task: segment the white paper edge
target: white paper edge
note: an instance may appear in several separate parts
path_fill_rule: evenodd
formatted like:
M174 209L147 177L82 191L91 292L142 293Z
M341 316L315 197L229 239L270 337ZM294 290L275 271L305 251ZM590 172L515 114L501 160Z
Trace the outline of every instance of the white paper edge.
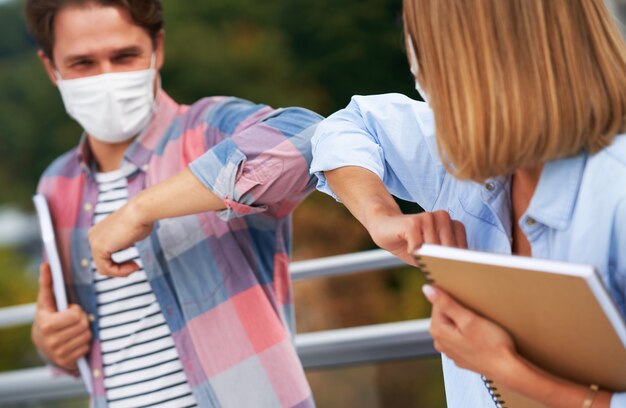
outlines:
M38 217L42 239L50 267L53 284L53 290L58 311L66 310L68 306L63 274L59 256L56 245L53 226L47 202L43 195L39 194L32 197ZM81 357L77 362L80 375L89 394L92 394L92 386L90 369L85 358Z

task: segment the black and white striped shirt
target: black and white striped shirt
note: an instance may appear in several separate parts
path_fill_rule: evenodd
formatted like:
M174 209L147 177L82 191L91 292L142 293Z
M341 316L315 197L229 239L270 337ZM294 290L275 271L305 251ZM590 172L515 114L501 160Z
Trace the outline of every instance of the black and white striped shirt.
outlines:
M131 260L139 264L140 270L125 278L111 278L99 274L92 262L99 317L98 321L100 334L106 396L110 408L151 407L193 407L197 406L181 364L171 333L157 301L147 280L137 248L133 246L127 249L113 254L113 260L120 263ZM93 223L98 223L127 202L128 198L128 186L125 171L121 169L116 171L96 174L99 191L98 201L95 210Z

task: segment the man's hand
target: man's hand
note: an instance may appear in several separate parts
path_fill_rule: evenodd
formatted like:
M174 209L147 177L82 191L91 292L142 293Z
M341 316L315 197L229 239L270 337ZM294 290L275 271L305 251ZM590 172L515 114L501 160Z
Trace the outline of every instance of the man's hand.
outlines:
M150 235L153 227L153 223L147 223L140 218L141 212L135 198L91 228L88 233L94 264L100 274L116 277L125 277L140 269L135 262L116 263L111 257L115 252L129 248L136 242L140 241Z
M52 281L50 269L48 263L43 263L40 267L39 290L36 307L35 318L32 328L32 339L34 344L50 362L68 371L73 371L77 369L76 363L78 359L86 354L90 350L91 332L86 314L79 305L71 304L66 311L57 312L52 286Z
M410 264L416 265L412 255L413 251L419 248L426 243L463 248L467 248L465 228L461 222L451 219L446 211L436 211L410 215L396 215L371 217L366 227L375 243L380 247L387 250Z
M104 275L119 277L125 277L138 270L139 266L133 262L118 264L112 258L112 254L118 251L126 249L135 243L147 237L153 229L153 223L161 219L177 217L209 211L217 211L226 208L223 200L208 189L186 168L174 176L140 192L124 206L90 229L89 236L93 259L98 272Z

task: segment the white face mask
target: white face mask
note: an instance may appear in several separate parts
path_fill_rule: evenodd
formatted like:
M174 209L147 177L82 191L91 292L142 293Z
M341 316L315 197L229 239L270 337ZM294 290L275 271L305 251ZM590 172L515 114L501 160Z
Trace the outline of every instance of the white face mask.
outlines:
M63 80L58 72L55 72L57 77L57 85L61 94L67 113L80 124L87 133L100 141L107 143L118 143L126 141L137 135L147 127L154 111L155 100L154 96L155 58L153 53L150 69L144 70L103 74L77 79Z
M417 57L411 40L409 38L407 41L408 46L408 50L410 62L410 70L414 77L418 78L419 68ZM428 96L427 94L420 85L417 79L415 79L415 88L422 97L424 101L428 103Z

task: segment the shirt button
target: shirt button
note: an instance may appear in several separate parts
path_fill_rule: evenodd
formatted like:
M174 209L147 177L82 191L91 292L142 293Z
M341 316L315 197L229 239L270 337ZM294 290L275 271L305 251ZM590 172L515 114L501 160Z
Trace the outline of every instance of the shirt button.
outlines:
M485 186L485 189L491 192L495 190L496 186L494 182L488 181L490 182L485 183L484 188Z
M97 379L99 379L101 376L101 372L98 368L94 369L92 373L94 378Z
M148 165L150 164L146 164L142 166L142 170L145 172L147 172L148 171L150 166Z
M536 220L534 218L530 217L529 216L526 220L526 225L531 226L535 225L536 224Z
M92 210L93 207L91 203L86 203L84 206L84 210L88 212Z
M93 314L88 314L88 316L87 316L89 321L92 322L96 321L95 320L95 315Z
M85 258L81 260L81 267L86 268L89 266L89 261Z

